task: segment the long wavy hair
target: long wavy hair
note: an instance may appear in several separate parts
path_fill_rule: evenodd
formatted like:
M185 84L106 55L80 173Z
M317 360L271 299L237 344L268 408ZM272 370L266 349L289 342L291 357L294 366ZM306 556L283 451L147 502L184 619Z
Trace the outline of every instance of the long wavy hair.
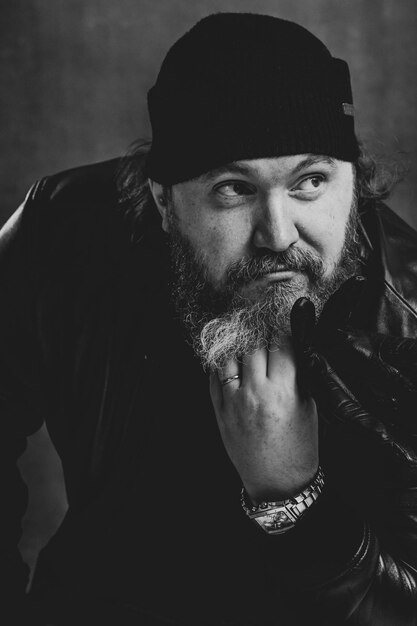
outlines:
M159 219L146 177L143 172L147 154L151 146L151 141L136 141L131 147L127 154L122 158L117 177L117 182L122 205L133 226L145 219L155 220ZM366 204L367 208L373 203L384 200L389 196L396 184L403 179L406 168L403 164L394 160L378 159L364 148L363 142L359 142L360 154L354 164L356 179L355 189L358 200L359 211ZM165 190L169 193L169 187Z

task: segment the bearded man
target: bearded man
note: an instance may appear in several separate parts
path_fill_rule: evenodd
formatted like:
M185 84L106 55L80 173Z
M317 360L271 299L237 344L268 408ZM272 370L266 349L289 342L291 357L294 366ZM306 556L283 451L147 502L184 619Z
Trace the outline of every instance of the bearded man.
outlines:
M203 19L169 50L148 100L153 133L152 144L123 159L76 169L43 180L32 189L23 207L3 229L0 281L3 293L1 371L4 453L9 463L23 451L25 438L45 421L64 468L69 506L64 523L40 555L28 598L24 601L25 569L6 536L7 605L19 623L253 626L303 624L416 625L417 517L417 464L415 406L417 387L416 233L380 202L387 190L375 185L373 166L356 141L349 71L315 36L294 23L254 14L217 14ZM15 476L7 507L10 528L15 529L25 504L20 482Z

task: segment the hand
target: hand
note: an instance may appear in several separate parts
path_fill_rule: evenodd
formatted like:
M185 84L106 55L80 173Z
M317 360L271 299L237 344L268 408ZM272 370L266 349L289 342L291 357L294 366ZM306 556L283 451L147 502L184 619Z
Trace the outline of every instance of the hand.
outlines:
M333 297L324 310L321 320L316 324L314 304L306 298L298 299L291 312L292 337L303 378L302 384L312 392L323 418L334 424L340 422L376 443L384 456L387 452L391 460L415 462L414 443L407 438L410 434L415 436L417 432L415 413L417 394L416 374L417 370L417 344L415 340L392 337L350 329L340 330L338 326L346 326L352 309L352 303L362 287L357 277L348 281Z
M308 299L304 298L297 301L293 308L292 315L293 336L300 365L305 369L310 369L310 374L305 379L311 378L311 371L320 354L338 374L362 406L369 412L378 414L381 420L395 428L400 427L413 434L417 433L415 414L417 403L417 343L415 339L390 336L353 328L350 324L351 313L366 283L362 277L355 277L347 282L329 299L316 326L314 307Z
M395 428L399 427L409 434L417 434L416 408L417 404L417 341L413 339L397 337L351 329L346 331L340 331L334 335L331 344L323 346L323 353L336 369L363 406L369 411L378 413L384 422Z
M324 346L331 346L335 334L348 328L352 314L357 306L359 298L366 286L366 280L361 276L354 276L346 281L329 299L324 307L319 320L317 321L314 304L306 297L299 298L295 303L291 312L291 325L292 337L298 364L302 367L306 366L313 361L317 352L322 352Z
M259 349L252 354L245 356L241 364L232 360L220 371L210 376L210 392L223 442L228 453L241 478L247 492L254 502L265 500L279 500L299 493L311 482L318 468L318 430L316 406L311 397L301 396L297 384L295 357L290 343L279 348ZM223 386L220 381L237 374L241 377Z

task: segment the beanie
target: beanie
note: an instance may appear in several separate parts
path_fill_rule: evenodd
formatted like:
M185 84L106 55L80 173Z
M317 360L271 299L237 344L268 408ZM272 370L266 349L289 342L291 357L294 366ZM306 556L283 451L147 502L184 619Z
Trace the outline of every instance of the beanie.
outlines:
M217 13L204 18L174 44L165 57L155 84L148 93L148 105L152 131L152 145L147 158L146 173L152 180L168 185L189 180L219 166L239 160L311 153L329 156L346 161L354 161L359 153L354 127L352 96L348 65L342 60L334 58L320 40L300 25L271 16L243 13Z

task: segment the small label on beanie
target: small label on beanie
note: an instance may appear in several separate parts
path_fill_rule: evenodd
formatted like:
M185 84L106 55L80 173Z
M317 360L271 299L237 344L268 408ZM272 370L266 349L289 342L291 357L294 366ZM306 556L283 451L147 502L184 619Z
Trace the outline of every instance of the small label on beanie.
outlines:
M354 108L353 104L347 103L342 103L343 111L345 115L354 116Z

